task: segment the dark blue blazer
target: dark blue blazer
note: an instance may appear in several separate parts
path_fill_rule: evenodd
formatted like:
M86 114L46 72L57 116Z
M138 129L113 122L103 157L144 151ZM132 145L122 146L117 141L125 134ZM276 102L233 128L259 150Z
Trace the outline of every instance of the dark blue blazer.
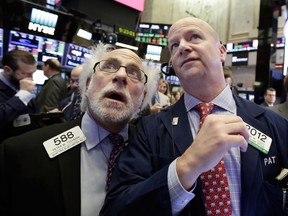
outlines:
M171 206L167 182L168 165L185 151L193 141L183 97L176 104L157 114L145 117L139 122L135 132L132 137L128 146L121 155L119 161L114 170L111 187L107 195L104 207L102 208L101 215L171 215ZM288 123L285 119L280 117L269 110L236 96L237 113L244 121L272 138L272 144L269 152L267 155L261 152L249 145L248 149L245 153L241 153L241 181L242 185L241 204L241 215L244 216L277 216L282 215L282 191L277 185L275 178L280 172L283 167L288 168ZM199 181L194 192L196 196L183 210L180 215L192 215L200 216L205 215L202 193ZM178 117L178 124L173 126L172 121L173 117Z

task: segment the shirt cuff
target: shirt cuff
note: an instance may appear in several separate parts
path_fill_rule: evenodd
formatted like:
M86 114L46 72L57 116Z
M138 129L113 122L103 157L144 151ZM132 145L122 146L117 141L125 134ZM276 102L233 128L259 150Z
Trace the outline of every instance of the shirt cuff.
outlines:
M193 187L190 191L186 191L182 185L181 184L177 175L176 168L176 163L177 159L176 159L169 165L168 174L168 186L172 210L172 214L174 215L178 215L185 207L195 196L193 192L196 187L196 182Z
M34 96L35 95L31 93L28 91L24 90L20 90L14 95L16 96L27 106L30 101Z

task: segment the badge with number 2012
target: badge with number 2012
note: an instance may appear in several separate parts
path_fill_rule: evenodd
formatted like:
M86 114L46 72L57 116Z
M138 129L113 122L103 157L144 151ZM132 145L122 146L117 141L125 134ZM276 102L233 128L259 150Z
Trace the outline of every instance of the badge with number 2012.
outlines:
M272 139L268 136L250 125L246 123L246 125L248 129L250 136L248 142L249 144L257 149L262 152L266 154L268 154L272 141Z

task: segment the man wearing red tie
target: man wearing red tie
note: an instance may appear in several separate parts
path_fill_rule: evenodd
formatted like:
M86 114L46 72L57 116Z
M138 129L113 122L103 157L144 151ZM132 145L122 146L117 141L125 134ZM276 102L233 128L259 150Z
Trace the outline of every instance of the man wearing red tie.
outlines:
M209 24L197 18L190 17L179 20L170 28L168 36L172 64L185 92L178 102L157 114L145 117L139 122L127 149L120 157L119 162L115 168L111 187L107 194L105 204L101 211L102 215L180 215L203 216L207 215L236 216L274 216L283 215L285 210L285 199L282 184L283 179L275 180L283 168L288 168L288 122L267 109L232 94L230 87L225 82L222 65L226 57L226 49L221 43L217 34Z

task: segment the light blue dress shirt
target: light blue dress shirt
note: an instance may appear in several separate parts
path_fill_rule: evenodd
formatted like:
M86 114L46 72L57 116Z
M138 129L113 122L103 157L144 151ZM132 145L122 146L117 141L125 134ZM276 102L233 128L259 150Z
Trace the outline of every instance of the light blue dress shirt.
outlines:
M240 216L240 205L241 187L240 164L240 148L231 148L231 150L224 155L224 161L226 168L230 192L231 201L232 205L232 216ZM194 191L195 187L190 191L186 191L181 184L178 178L176 170L176 159L170 164L168 172L168 184L173 215L178 215L181 211L195 196ZM214 114L219 114L236 115L236 104L229 86L225 86L227 87L214 99L210 102L216 105L212 112ZM195 137L199 128L200 119L198 112L193 109L197 104L202 103L198 99L186 93L184 95L184 101L190 124L191 131L193 137Z
M105 188L106 184L106 179L108 164L109 157L113 147L113 145L108 137L109 133L108 131L96 124L96 123L86 112L82 119L82 123L81 128L83 132L86 137L86 141L82 144L81 149L80 158L81 156L81 167L80 165L81 173L81 216L94 216L99 215L100 210L103 205L106 194ZM125 142L128 138L128 126L122 130L119 134L123 136Z

